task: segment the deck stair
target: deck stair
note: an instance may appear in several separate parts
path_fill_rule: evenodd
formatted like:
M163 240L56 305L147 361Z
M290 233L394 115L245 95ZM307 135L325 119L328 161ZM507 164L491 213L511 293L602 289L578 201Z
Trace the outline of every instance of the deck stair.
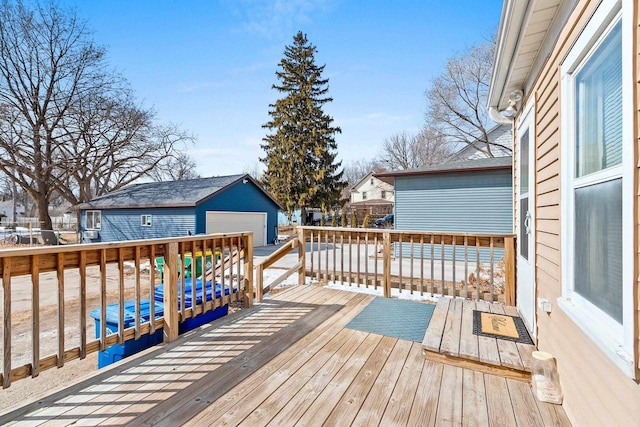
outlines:
M501 376L526 381L530 380L531 366L531 353L537 349L534 345L519 343L508 340L475 335L473 331L473 310L513 316L518 316L516 308L500 303L447 298L441 298L438 303L426 332L422 345L425 357L430 360Z

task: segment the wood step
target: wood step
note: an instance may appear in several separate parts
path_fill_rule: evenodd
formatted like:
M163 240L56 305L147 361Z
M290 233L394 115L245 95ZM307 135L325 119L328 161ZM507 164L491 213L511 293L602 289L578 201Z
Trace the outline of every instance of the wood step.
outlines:
M430 360L501 376L526 381L530 380L531 353L536 350L535 346L527 344L519 343L504 339L473 335L473 310L517 316L517 310L513 307L498 303L447 298L439 299L425 335L422 345L425 357Z

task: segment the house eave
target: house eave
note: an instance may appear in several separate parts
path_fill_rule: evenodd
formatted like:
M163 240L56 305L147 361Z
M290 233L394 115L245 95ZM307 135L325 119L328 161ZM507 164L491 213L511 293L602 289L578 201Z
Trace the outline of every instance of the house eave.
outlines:
M505 100L505 88L512 72L517 49L518 42L530 2L526 0L505 0L502 11L495 55L494 58L494 64L488 96L488 108L503 109L508 106Z
M487 102L489 110L497 113L509 106L509 96L511 92L520 90L526 93L532 83L532 79L543 62L545 57L544 53L550 44L557 36L557 24L565 19L567 11L575 4L575 0L506 0L504 4L500 23L493 69Z

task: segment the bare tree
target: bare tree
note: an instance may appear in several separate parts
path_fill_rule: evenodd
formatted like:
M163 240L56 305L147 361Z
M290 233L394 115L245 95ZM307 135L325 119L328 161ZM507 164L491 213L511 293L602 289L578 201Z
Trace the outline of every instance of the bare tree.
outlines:
M255 163L252 165L246 165L243 169L242 173L247 174L248 174L252 177L257 181L260 182L262 179L264 174L261 167L259 163Z
M52 225L48 210L55 193L74 203L85 201L92 197L126 184L148 173L164 159L172 155L177 143L189 138L174 127L158 127L153 124L154 113L134 104L128 91L126 81L106 67L104 48L94 45L84 22L78 18L74 11L60 8L54 3L36 4L31 10L21 2L3 1L0 5L0 132L0 170L9 176L30 195L36 204L42 227L50 229Z
M174 181L200 178L200 176L196 170L196 163L194 158L184 152L178 152L177 154L166 158L159 166L151 171L149 175L154 181Z
M495 41L472 46L468 51L450 58L442 74L435 78L426 93L428 108L426 116L427 124L435 130L441 138L454 145L472 145L490 157L495 156L491 148L496 144L489 140L488 130L496 124L490 120L486 106L486 102L493 64L495 45ZM510 151L511 148L500 146Z
M393 135L384 141L380 158L381 163L387 165L391 169L399 169L404 170L418 168L443 163L452 153L451 147L437 131L430 127L424 129L416 135L408 135L405 131Z
M421 166L431 166L444 163L453 155L453 147L437 130L432 127L424 127L421 131L415 138L418 146L418 155L421 160Z
M343 168L343 178L349 185L346 190L359 182L366 175L371 172L380 172L385 169L380 161L376 159L371 159L369 160L364 160L352 161L345 164Z
M412 169L421 166L419 155L418 143L416 138L403 131L387 138L383 143L382 152L380 156L381 161L389 166L390 169Z

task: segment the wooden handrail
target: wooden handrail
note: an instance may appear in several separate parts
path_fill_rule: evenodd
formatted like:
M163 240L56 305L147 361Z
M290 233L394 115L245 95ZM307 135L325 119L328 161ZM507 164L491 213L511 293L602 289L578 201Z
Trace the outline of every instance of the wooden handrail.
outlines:
M103 350L112 345L139 338L142 334L153 333L159 327L163 327L166 342L177 339L179 324L188 318L214 309L242 297L247 306L252 305L253 283L252 233L221 233L216 234L118 242L10 249L0 251L0 263L2 267L3 315L3 358L0 382L3 388L9 387L11 382L28 376L37 377L41 371L62 366L71 359L85 358L88 353ZM185 256L194 256L197 251L205 252L207 248L230 254L213 270L221 275L221 296L216 298L215 283L212 283L212 300L206 301L206 285L202 286L202 303L197 305L194 285L191 308L184 308L184 297L178 307L178 293L185 294L183 278L189 270L184 267ZM12 367L12 289L18 289L18 278L30 275L32 301L30 305L32 325L32 362L16 367ZM149 263L150 321L142 323L137 314L133 324L126 328L124 315L125 285L124 264L129 261L135 265L135 282L132 288L134 311L139 314L141 302L141 259ZM55 353L41 357L41 297L44 291L56 292L57 320L54 324L57 331L57 348ZM79 346L70 348L65 341L65 331L70 325L65 323L65 299L72 297L66 289L69 281L66 277L68 271L77 271L79 283L78 296L80 317L77 325L80 333ZM87 285L91 279L86 272L89 267L99 267L99 318L98 339L88 341L86 335L87 297ZM117 283L115 290L118 304L118 333L107 335L107 268L111 264L119 270L113 278ZM156 283L154 266L156 257L164 257L164 316L156 318L153 300ZM57 285L50 289L42 289L40 277L53 272ZM192 261L191 277L195 279L195 257Z
M392 287L404 292L433 295L447 295L466 298L500 300L510 305L515 305L516 286L515 263L515 250L516 238L514 234L407 230L392 230L388 229L300 226L298 232L300 242L311 242L311 251L305 255L306 246L302 243L299 257L305 267L305 274L319 281L337 281L351 286L382 287L384 296L390 296ZM504 267L495 267L504 252ZM498 278L501 284L500 288L495 287ZM489 266L486 273L481 265ZM382 267L379 275L379 262ZM330 250L334 254L329 257Z
M279 284L296 271L304 270L304 264L300 261L295 265L277 278L278 279L264 287L264 270L270 267L292 251L300 246L297 238L289 241L279 248L256 266L256 301L262 301L264 293L268 293L271 289ZM304 248L300 251L304 253Z

